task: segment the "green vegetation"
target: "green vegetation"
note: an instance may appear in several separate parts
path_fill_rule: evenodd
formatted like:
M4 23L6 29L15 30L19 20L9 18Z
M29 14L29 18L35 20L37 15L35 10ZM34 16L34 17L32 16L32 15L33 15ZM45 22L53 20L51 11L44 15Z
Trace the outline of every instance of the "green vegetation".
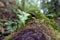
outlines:
M51 25L54 29L58 29L58 25L54 20L47 18L44 14L40 14L42 13L38 10L40 9L32 9L28 10L28 13L37 15L34 17L41 20L44 20L46 23Z
M51 16L49 18L52 17L53 19L57 17L59 17L60 11L59 12L60 8L59 5L60 7L60 0L49 0L51 1L45 0L41 0L44 2L41 2L42 6L43 11L44 9L44 14L47 15ZM48 9L48 12L46 12L46 9ZM52 16L53 14L54 16L53 18Z
M1 20L0 20L1 22L0 22L0 31L4 35L5 33L11 33L9 35L5 37L5 39L4 40L8 40L12 38L14 36L14 32L16 32L17 35L20 32L26 29L31 29L33 28L36 27L36 29L38 28L40 30L38 30L39 31L43 30L43 33L47 36L49 36L50 38L52 37L52 38L55 38L56 40L58 40L58 38L60 38L59 35L60 35L60 31L58 27L58 24L54 21L54 18L56 18L57 17L57 15L59 15L58 13L60 12L58 11L58 13L57 13L57 11L56 12L54 12L55 9L52 9L51 5L52 6L51 3L53 3L53 2L56 3L57 1L54 1L52 0L52 2L48 2L48 4L47 3L45 3L45 1L44 1L41 3L44 10L44 8L47 8L49 11L46 13L43 14L40 12L40 9L37 7L37 0L33 1L33 2L32 1L22 0L21 4L19 3L19 0L15 0L16 3L14 4L14 2L13 3L10 3L8 1L5 1L8 2L10 6L7 5L7 4L5 5L5 4L4 5L6 6L7 5L9 7L3 8L5 10L4 12L1 11L1 15L4 15L4 16L2 16L0 17ZM52 36L49 36L49 33L52 33ZM5 32L2 32L2 28L4 29L3 31ZM4 29L4 25L6 28ZM59 10L56 8L56 10ZM58 14L56 15L56 13ZM32 23L30 24L30 22ZM31 27L31 26L33 26ZM41 29L41 28L43 28ZM7 30L5 31L5 30ZM47 33L47 32L49 32ZM32 2L32 3L31 2ZM45 4L46 4L46 5ZM57 4L56 4L57 5ZM6 9L6 10L5 9ZM9 10L9 11L8 11ZM5 15L4 15L5 14ZM8 14L9 14L9 15ZM8 16L7 16L8 15ZM37 25L37 26L36 26ZM45 33L46 32L46 33ZM12 35L13 35L13 36ZM55 36L55 37L54 37Z

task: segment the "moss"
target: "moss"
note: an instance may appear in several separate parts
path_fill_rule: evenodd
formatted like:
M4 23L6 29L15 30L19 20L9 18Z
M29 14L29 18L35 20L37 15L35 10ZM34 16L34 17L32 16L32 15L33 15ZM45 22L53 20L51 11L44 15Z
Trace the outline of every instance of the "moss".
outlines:
M35 8L37 9L34 8L27 11L27 12L31 14L35 13L33 14L35 14L35 18L42 20L44 20L46 23L51 25L54 29L58 29L58 25L57 24L54 20L50 19L49 19L43 14L38 10L40 9Z

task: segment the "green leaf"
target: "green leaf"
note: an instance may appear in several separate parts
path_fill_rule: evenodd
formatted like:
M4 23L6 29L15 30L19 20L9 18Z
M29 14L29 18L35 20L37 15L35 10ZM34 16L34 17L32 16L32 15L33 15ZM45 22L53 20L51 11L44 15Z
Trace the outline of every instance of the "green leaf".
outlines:
M29 18L27 17L31 15L27 13L20 10L17 11L19 11L21 15L18 15L20 20L24 25L25 23L25 21Z

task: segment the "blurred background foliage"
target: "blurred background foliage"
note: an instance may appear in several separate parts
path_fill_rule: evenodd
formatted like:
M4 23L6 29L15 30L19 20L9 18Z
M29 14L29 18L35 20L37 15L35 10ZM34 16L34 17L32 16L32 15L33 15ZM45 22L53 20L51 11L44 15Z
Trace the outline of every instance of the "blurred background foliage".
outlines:
M52 19L60 16L59 13L60 15L60 10L59 12L60 8L59 5L60 7L60 0L18 0L20 1L19 4L19 8L21 4L23 6L20 8L24 7L22 8L26 11L30 9L28 8L32 9L30 8L37 8L38 7L42 13L46 15L46 16L51 18ZM24 1L24 2L23 3L23 1ZM27 5L28 5L28 6L27 7Z

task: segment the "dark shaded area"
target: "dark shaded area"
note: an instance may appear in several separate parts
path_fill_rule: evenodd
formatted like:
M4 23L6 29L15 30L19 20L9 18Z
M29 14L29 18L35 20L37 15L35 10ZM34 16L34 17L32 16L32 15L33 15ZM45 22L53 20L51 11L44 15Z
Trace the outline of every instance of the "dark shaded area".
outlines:
M3 40L5 37L6 36L0 36L0 40Z
M25 30L20 33L17 34L17 35L10 39L11 40L47 40L42 32L37 32L33 30L29 29L27 30Z
M0 40L5 40L3 39L11 33L7 33L3 34L0 32Z

